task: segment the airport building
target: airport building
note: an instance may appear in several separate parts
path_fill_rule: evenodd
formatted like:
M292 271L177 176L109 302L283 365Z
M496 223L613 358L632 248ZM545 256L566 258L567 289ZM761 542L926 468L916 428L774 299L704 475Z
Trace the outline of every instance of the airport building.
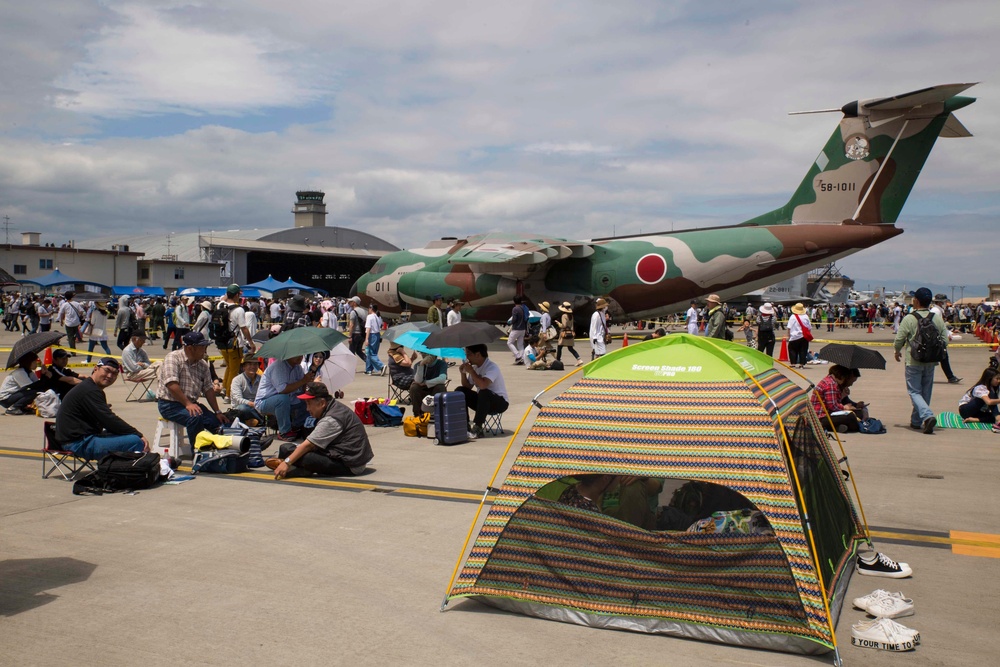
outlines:
M39 278L58 268L61 272L87 282L105 285L137 285L141 287L162 287L168 292L184 287L253 283L271 276L280 281L289 279L323 289L333 295L346 295L356 279L369 270L380 257L400 249L373 234L343 227L328 226L324 192L319 191L298 191L293 209L293 227L287 228L146 234L95 238L59 244L43 243L39 232L24 232L21 245L8 244L0 247L0 266L19 280Z

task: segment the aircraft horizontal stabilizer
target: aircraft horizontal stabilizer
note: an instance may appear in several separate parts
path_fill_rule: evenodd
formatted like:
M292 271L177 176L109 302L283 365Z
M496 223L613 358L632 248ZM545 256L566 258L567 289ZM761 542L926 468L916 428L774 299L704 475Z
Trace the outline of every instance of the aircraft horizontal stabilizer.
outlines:
M943 138L956 138L969 137L973 136L971 132L952 114L950 114L944 126L941 131L939 136Z
M902 110L934 103L941 103L975 85L974 83L968 83L946 84L934 86L890 97L870 99L860 102L867 109L891 110Z

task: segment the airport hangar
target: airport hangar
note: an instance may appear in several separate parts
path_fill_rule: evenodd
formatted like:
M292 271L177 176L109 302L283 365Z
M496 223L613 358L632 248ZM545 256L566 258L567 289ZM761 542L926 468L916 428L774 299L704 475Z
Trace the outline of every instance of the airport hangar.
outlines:
M236 283L245 285L266 279L269 275L282 282L288 279L325 290L329 295L346 296L357 279L369 270L383 256L400 249L387 241L368 233L348 228L327 226L324 193L320 191L298 191L294 208L294 224L293 228L240 230L121 236L90 239L76 243L80 248L121 250L145 255L137 264L136 284L140 286L161 286L169 292L174 288L220 285Z

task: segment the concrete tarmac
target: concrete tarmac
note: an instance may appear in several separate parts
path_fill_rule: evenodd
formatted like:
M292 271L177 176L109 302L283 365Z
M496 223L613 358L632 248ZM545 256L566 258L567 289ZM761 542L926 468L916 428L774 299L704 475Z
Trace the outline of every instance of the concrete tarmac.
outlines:
M200 476L190 482L130 494L78 498L58 475L42 480L40 471L41 419L0 415L0 663L7 665L255 665L262 664L548 665L831 665L834 654L807 657L620 631L600 630L501 612L471 600L453 601L442 614L439 609L478 503L509 440L534 395L563 375L516 367L502 342L490 350L504 373L513 403L503 419L507 434L449 448L404 436L401 429L368 428L375 454L369 475L334 481L274 481L267 471L235 476ZM1000 468L1000 436L987 431L939 429L933 436L911 431L902 365L893 361L890 347L879 347L888 362L886 371L865 371L851 393L888 426L888 434L842 436L877 549L915 569L912 579L898 580L853 576L847 600L881 588L903 592L915 601L916 614L899 621L922 632L922 645L905 657L851 646L851 625L866 616L846 604L836 631L845 664L993 665L992 637L1000 605L1000 515L996 482ZM951 347L951 363L963 383L949 386L939 370L931 407L957 412L957 402L987 364L986 349ZM127 389L121 379L107 391L116 412L151 438L158 420L154 403L125 403ZM385 395L387 378L359 374L346 390L348 398ZM823 340L891 341L891 332L849 329L833 334L816 331ZM533 420L532 409L494 484L499 486ZM809 366L801 373L813 383L825 376L826 366ZM543 404L573 382L572 377L541 398ZM17 334L0 333L0 347L12 345ZM154 359L164 351L152 340L148 348ZM969 335L958 343L978 343ZM576 347L589 356L587 343Z

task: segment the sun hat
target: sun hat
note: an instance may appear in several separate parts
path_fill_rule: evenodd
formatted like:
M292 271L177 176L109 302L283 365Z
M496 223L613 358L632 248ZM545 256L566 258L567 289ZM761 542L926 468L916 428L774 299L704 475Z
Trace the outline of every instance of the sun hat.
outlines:
M205 309L210 310L212 309L212 305L211 301L207 300L200 302L200 305Z
M607 301L603 298L598 298L595 304L595 309L599 310L607 307L608 305Z
M538 308L541 312L545 313L549 313L550 304L548 301L544 301L538 304Z
M706 299L706 303L712 303L721 304L721 298L716 294L710 294Z
M791 309L792 314L801 315L805 314L806 310L805 306L801 303L796 303Z
M773 315L774 311L773 305L769 303L765 303L760 306L759 312L764 315Z
M573 312L572 306L570 302L566 301L558 306L561 312L569 314Z

